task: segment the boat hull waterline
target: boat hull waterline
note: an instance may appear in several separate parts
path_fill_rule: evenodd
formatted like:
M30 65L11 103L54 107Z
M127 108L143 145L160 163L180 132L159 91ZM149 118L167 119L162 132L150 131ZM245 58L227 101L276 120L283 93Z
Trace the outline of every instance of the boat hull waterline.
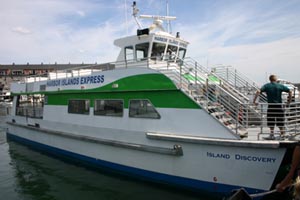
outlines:
M255 193L270 190L285 153L285 148L266 148L244 147L231 147L216 145L210 145L190 143L180 143L180 151L176 153L172 149L175 143L166 141L162 149L170 149L169 153L158 151L149 151L145 148L141 149L115 145L116 144L96 142L84 140L80 140L65 135L53 134L50 132L38 132L36 127L25 128L21 126L9 125L11 130L7 134L8 138L50 153L74 159L84 163L111 170L125 175L130 176L144 180L166 184L198 192L206 191L221 195L228 195L235 189L242 187L246 188L248 192ZM132 144L128 146L139 146L139 144ZM158 147L157 143L153 148ZM260 177L264 177L263 181Z

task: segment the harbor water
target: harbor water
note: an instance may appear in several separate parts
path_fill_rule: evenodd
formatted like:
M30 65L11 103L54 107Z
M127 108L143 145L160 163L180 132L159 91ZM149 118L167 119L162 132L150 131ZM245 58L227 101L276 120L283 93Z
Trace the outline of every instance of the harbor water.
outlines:
M6 107L0 107L0 195L0 199L11 200L77 200L87 199L91 200L95 199L112 200L132 200L136 199L143 200L163 199L182 200L205 200L212 199L206 196L182 191L172 188L153 184L98 170L93 169L71 162L54 157L32 149L28 147L12 141L7 141L5 133Z

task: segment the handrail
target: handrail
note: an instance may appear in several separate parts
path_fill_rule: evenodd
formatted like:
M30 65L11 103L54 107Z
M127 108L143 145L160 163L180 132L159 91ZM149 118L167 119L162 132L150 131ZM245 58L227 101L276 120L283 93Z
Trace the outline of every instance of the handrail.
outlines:
M244 93L240 91L238 87L234 87L231 83L223 80L217 75L201 65L199 65L193 58L180 62L181 65L174 65L178 66L168 70L173 71L171 76L164 72L167 75L176 83L179 83L180 88L192 98L196 100L209 113L215 117L236 133L239 133L240 129L246 130L256 124L260 124L261 134L268 132L264 130L267 126L262 127L263 123L267 123L265 119L266 112L262 109L256 107L251 103L252 99L249 99ZM298 128L298 124L289 125L296 120L294 116L292 121L291 118L288 126L292 126ZM210 80L210 76L215 76L219 81ZM162 71L159 67L156 67L157 70ZM253 116L257 118L254 122ZM252 92L256 92L257 88ZM264 99L260 102L264 103ZM253 89L253 87L252 86L249 88ZM213 111L212 107L215 107Z
M258 135L258 139L262 134L270 134L269 126L275 127L274 133L279 135L283 132L286 136L293 137L300 134L300 102L293 102L288 105L286 104L276 104L260 103L256 105L250 104L242 104L243 108L239 114L240 115L240 119L244 123L240 123L245 127L243 128L249 129L258 128L260 131ZM254 105L259 112L254 112L254 110L246 109Z
M250 102L245 97L233 88L232 88L227 84L221 81L213 80L214 74L209 73L209 71L202 66L190 59L191 60L185 61L181 61L175 64L169 63L168 64L167 70L165 66L155 66L155 69L162 72L174 81L178 85L181 90L200 104L207 112L213 116L218 120L223 123L225 122L227 127L234 132L238 133L241 126L239 125L238 116L234 113L238 113L239 108L238 104ZM152 68L151 64L149 68ZM215 107L213 110L212 107ZM217 103L218 105L216 108Z
M255 89L259 89L259 88L258 84L254 81L250 79L243 74L232 67L230 66L217 66L219 67L214 67L212 70L217 74L227 80L228 82L233 83L246 83L248 87L251 86L255 87ZM235 78L234 80L230 79L230 77L234 77ZM245 84L241 84L243 85L236 85L239 86L245 86ZM236 80L240 80L240 82L236 82Z
M218 77L231 85L237 90L241 93L249 95L254 95L260 88L257 83L247 77L243 74L232 67L230 66L220 66L212 68L212 70L217 76L218 74ZM267 102L266 96L264 95L260 95L260 101L263 102Z
M15 122L7 122L7 124L14 126L22 127L23 128L32 130L42 132L49 135L58 136L71 139L83 141L99 144L111 146L121 148L128 149L132 149L146 152L166 155L173 156L183 156L183 150L182 146L175 144L174 145L170 147L166 147L154 146L144 144L136 143L125 142L107 139L96 137L84 135L79 135L75 133L65 132L52 130L39 127L39 124L35 124L38 126L33 126L22 124Z

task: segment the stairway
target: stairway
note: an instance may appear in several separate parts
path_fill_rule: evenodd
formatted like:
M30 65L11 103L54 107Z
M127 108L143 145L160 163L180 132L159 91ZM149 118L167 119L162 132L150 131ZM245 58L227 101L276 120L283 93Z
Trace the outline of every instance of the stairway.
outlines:
M234 133L242 137L247 137L247 131L244 124L246 120L242 112L249 109L249 107L245 107L245 103L249 103L249 98L229 83L218 76L206 68L198 64L195 60L189 59L184 59L186 60L175 63L170 63L166 66L157 68L156 69L168 76L175 84L191 98L195 101L207 112L213 117Z

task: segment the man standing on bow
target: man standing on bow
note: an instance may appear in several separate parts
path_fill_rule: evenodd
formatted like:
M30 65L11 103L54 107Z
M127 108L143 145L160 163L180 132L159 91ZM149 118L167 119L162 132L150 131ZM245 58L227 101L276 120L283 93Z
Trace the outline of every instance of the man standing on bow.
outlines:
M269 77L270 82L262 86L260 90L257 91L255 96L253 100L254 105L255 103L257 98L261 93L265 92L267 95L268 104L267 117L267 122L268 126L270 129L270 135L267 139L275 139L274 134L274 128L276 124L280 128L281 137L284 136L284 111L282 107L282 92L285 92L289 94L288 99L288 105L291 101L292 97L292 91L287 87L281 84L277 83L277 78L274 74Z

